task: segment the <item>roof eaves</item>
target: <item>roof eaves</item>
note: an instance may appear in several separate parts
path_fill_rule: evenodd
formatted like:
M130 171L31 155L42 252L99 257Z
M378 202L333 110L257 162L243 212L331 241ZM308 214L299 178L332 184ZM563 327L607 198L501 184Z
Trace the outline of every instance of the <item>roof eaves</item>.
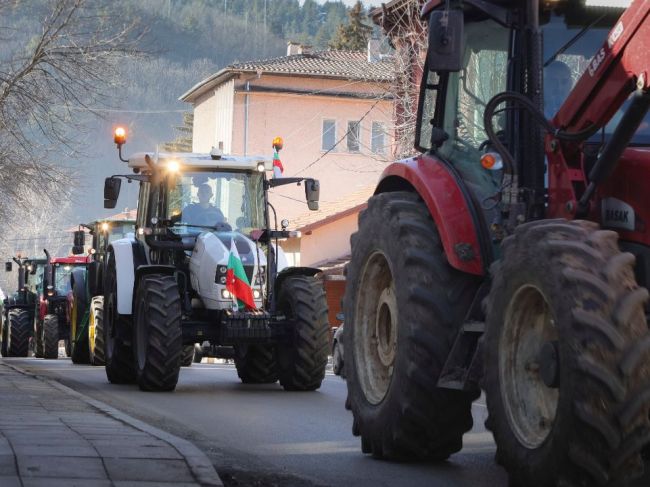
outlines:
M235 76L244 70L233 69L232 67L226 67L196 84L186 92L179 97L179 101L191 103L210 89Z
M304 233L316 229L332 222L353 214L357 213L361 211L367 207L367 202L365 202L346 209L336 213L327 216L322 219L305 225L296 229Z

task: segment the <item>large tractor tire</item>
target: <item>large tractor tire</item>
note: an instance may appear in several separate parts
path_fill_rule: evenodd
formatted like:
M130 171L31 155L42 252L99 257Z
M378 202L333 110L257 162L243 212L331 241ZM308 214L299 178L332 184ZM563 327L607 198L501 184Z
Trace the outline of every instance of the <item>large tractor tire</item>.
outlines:
M181 367L190 367L194 361L194 353L195 349L194 344L189 345L184 345L181 357Z
M316 278L309 276L293 275L284 279L281 283L278 295L278 308L293 324L292 335L288 341L279 343L276 349L279 381L285 390L296 391L313 391L320 387L325 375L329 351L329 336L328 309L323 286Z
M43 323L37 318L34 325L34 334L33 338L34 348L34 358L44 358L43 329Z
M124 331L131 328L131 323L127 322L125 318L117 313L117 281L114 254L109 254L104 300L103 326L105 369L108 381L114 384L130 384L136 381L135 365L133 355L133 349L130 342L126 342L117 330Z
M359 218L359 231L351 236L352 257L347 269L347 282L344 300L345 330L343 337L348 395L346 406L353 412L353 434L361 437L361 450L378 458L444 460L462 448L462 435L472 427L471 403L479 394L437 388L437 381L478 286L477 279L453 269L448 263L438 232L426 206L416 193L394 192L373 196Z
M534 485L538 487L621 485L644 472L640 451L650 440L650 337L644 312L648 291L636 284L633 267L635 260L631 254L619 252L616 232L600 230L595 223L581 221L545 220L522 225L502 245L502 259L491 267L493 283L488 299L485 344L485 387L489 417L485 424L494 433L498 460L508 471L512 485Z
M59 320L57 315L52 314L48 314L44 317L43 324L43 358L48 359L58 359L59 349Z
M235 351L234 360L238 376L243 384L258 384L273 383L277 382L278 378L275 349L273 346L253 345L248 346L236 346Z
M9 340L8 333L8 320L3 317L2 322L2 329L1 340L2 340L0 348L0 354L4 357L8 357L8 344Z
M92 365L100 366L105 365L104 344L103 306L104 300L104 296L97 296L92 299L90 307L88 334L89 358Z
M73 272L73 300L71 313L70 326L71 359L74 364L90 364L89 343L89 306L85 280L86 276L86 269L78 269Z
M137 377L137 383L142 391L170 391L175 389L178 381L183 351L181 321L181 300L175 276L160 274L152 274L142 277L138 284L135 300L134 346Z
M9 311L8 316L9 339L8 346L8 357L27 357L29 348L29 340L31 332L30 314L27 310L18 309Z

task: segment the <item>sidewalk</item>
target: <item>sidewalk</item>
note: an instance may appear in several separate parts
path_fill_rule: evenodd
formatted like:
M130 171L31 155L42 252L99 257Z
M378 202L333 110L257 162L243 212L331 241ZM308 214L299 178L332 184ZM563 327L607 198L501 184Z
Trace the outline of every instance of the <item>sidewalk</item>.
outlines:
M0 487L75 487L113 486L117 487L222 486L221 481L207 457L189 442L157 429L128 416L103 403L82 395L54 381L33 376L0 359ZM160 399L160 395L152 394L152 400Z

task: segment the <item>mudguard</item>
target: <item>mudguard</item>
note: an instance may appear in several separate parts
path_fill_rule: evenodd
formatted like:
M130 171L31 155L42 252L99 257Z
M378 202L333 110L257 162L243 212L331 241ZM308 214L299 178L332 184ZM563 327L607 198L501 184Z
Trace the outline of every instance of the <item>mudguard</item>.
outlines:
M416 191L426 204L438 230L449 263L458 270L477 275L485 275L489 262L489 248L480 238L481 219L471 199L471 195L464 182L450 165L429 155L422 155L417 157L394 163L387 167L381 177L375 194L393 191Z
M321 271L321 269L309 267L286 267L278 273L274 284L275 296L277 296L280 289L283 281L288 277L296 275L308 276L310 277L315 275Z
M141 243L134 239L128 238L113 241L108 249L108 253L113 253L115 260L117 284L117 312L122 315L132 315L132 310L133 295L135 287L135 269L140 265L146 264L144 253Z

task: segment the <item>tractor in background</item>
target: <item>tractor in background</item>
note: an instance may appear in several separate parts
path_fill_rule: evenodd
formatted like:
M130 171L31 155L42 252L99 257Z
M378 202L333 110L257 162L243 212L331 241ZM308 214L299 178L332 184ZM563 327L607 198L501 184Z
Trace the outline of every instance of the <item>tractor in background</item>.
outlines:
M137 382L142 391L172 391L177 385L184 347L207 341L214 345L233 347L238 375L244 383L280 383L286 390L307 391L318 389L324 378L328 352L327 305L323 287L316 277L320 269L289 266L277 239L290 237L290 231L276 229L268 200L268 189L284 184L304 184L309 209L318 209L319 181L307 178L267 179L266 172L273 169L272 159L228 156L215 149L209 154L138 153L125 160L120 153L126 132L120 128L114 135L120 154L133 173L106 178L104 192L105 208L115 208L122 179L140 182L140 188L135 237L116 240L108 247L104 294L104 325L106 373L111 383Z
M86 269L78 269L73 272L71 284L72 288L71 317L71 356L74 363L88 363L99 366L104 365L103 308L104 278L106 267L106 254L108 247L113 241L133 235L135 231L135 220L121 219L119 220L99 220L86 224L80 225L80 229L74 233L74 242L72 251L74 255L87 254L88 264ZM87 243L87 236L91 237L89 249Z
M421 13L428 22L429 40L421 82L415 141L417 156L388 165L359 220L358 232L351 236L352 255L347 271L345 302L345 367L354 434L361 437L361 450L379 458L444 460L461 449L463 434L473 427L471 406L484 389L488 414L485 426L494 434L497 461L507 470L511 485L533 487L624 485L643 474L642 452L650 440L650 335L646 318L650 277L650 117L646 116L650 105L650 1L428 0Z
M86 272L89 261L87 256L52 257L46 249L47 263L44 271L43 282L43 291L39 299L38 317L35 324L35 349L43 349L43 359L58 359L59 340L63 340L65 344L66 355L71 356L71 329L72 297L72 272Z
M19 256L12 258L18 268L18 289L4 300L1 327L1 338L2 342L0 352L3 357L28 357L30 340L32 336L33 325L38 301L39 290L42 286L42 278L45 261L41 259L25 258ZM10 261L5 263L5 272L11 272L14 264ZM35 354L39 352L35 349Z

